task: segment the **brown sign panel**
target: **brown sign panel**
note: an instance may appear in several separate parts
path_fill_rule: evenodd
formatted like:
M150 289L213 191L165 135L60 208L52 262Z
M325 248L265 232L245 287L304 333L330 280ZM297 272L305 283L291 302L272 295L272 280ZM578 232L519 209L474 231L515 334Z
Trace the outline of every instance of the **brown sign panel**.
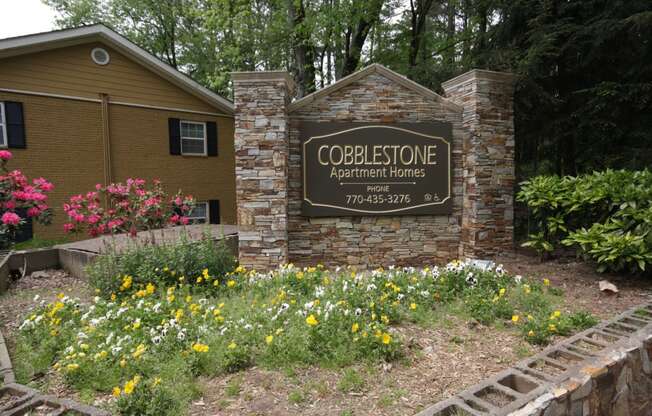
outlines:
M303 191L302 214L307 216L386 215L407 215L448 214L452 212L451 183L452 179L451 150L452 127L450 123L439 122L378 124L362 123L326 123L304 122L300 125L303 171Z

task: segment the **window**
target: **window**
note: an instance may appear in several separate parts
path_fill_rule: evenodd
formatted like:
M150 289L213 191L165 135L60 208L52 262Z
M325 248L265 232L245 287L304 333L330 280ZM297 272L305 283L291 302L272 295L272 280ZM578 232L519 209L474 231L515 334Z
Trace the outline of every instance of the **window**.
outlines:
M7 138L6 119L4 102L0 102L0 147L7 147Z
M206 155L206 124L201 122L180 121L181 145L181 153L184 155Z
M197 202L193 209L187 217L189 219L189 223L194 224L205 224L209 222L209 206L208 202Z

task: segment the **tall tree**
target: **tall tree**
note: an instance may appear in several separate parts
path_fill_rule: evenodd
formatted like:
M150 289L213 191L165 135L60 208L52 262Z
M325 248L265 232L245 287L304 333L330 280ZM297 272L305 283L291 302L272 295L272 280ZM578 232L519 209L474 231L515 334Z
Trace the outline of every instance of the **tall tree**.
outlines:
M410 43L408 55L408 76L414 79L414 74L416 70L419 51L423 43L423 38L426 26L427 18L434 0L410 0Z

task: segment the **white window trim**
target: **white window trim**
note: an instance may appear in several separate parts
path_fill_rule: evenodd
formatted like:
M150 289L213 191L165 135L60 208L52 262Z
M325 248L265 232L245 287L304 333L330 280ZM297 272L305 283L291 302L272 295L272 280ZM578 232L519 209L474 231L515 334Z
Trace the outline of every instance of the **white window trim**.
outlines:
M7 126L7 122L4 102L0 101L0 113L2 121L2 124L0 124L0 128L2 129L4 142L0 144L0 148L7 148L8 146Z
M206 209L205 210L206 214L205 217L201 216L194 216L190 215L186 216L190 222L191 221L201 219L205 220L203 224L209 224L210 222L210 204L206 201L199 201L194 205L205 205Z
M184 123L188 124L203 125L203 131L204 135L203 140L203 153L197 153L193 152L189 153L183 151L183 140L193 140L198 141L202 139L191 137L185 137L181 135L180 141L181 154L188 156L207 156L207 130L205 122L201 122L186 120L180 120L179 131L182 131L181 125Z

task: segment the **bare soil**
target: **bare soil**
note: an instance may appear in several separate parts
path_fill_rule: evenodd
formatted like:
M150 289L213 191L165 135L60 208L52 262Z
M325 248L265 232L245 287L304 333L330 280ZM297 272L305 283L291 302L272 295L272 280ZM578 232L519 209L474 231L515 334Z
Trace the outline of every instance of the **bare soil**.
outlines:
M345 370L310 367L271 371L256 367L232 375L201 379L202 398L193 402L188 413L194 416L279 415L411 415L428 406L446 398L508 367L521 359L536 353L540 349L524 342L515 333L496 327L487 327L452 316L444 318L432 329L408 325L400 327L406 347L405 358L397 362L374 365L361 365L354 369L361 380L353 386L342 383ZM596 273L591 265L572 260L541 262L535 257L520 254L499 259L510 272L540 279L547 278L564 292L564 308L568 311L587 310L604 320L652 298L652 279L637 278L625 275ZM94 294L84 282L57 271L50 271L50 278L28 277L16 283L7 294L0 296L0 327L8 340L31 305L36 294L50 301L59 292L89 300ZM598 282L605 278L619 288L618 294L610 295L600 292ZM59 395L71 394L55 381L48 382L50 392Z

